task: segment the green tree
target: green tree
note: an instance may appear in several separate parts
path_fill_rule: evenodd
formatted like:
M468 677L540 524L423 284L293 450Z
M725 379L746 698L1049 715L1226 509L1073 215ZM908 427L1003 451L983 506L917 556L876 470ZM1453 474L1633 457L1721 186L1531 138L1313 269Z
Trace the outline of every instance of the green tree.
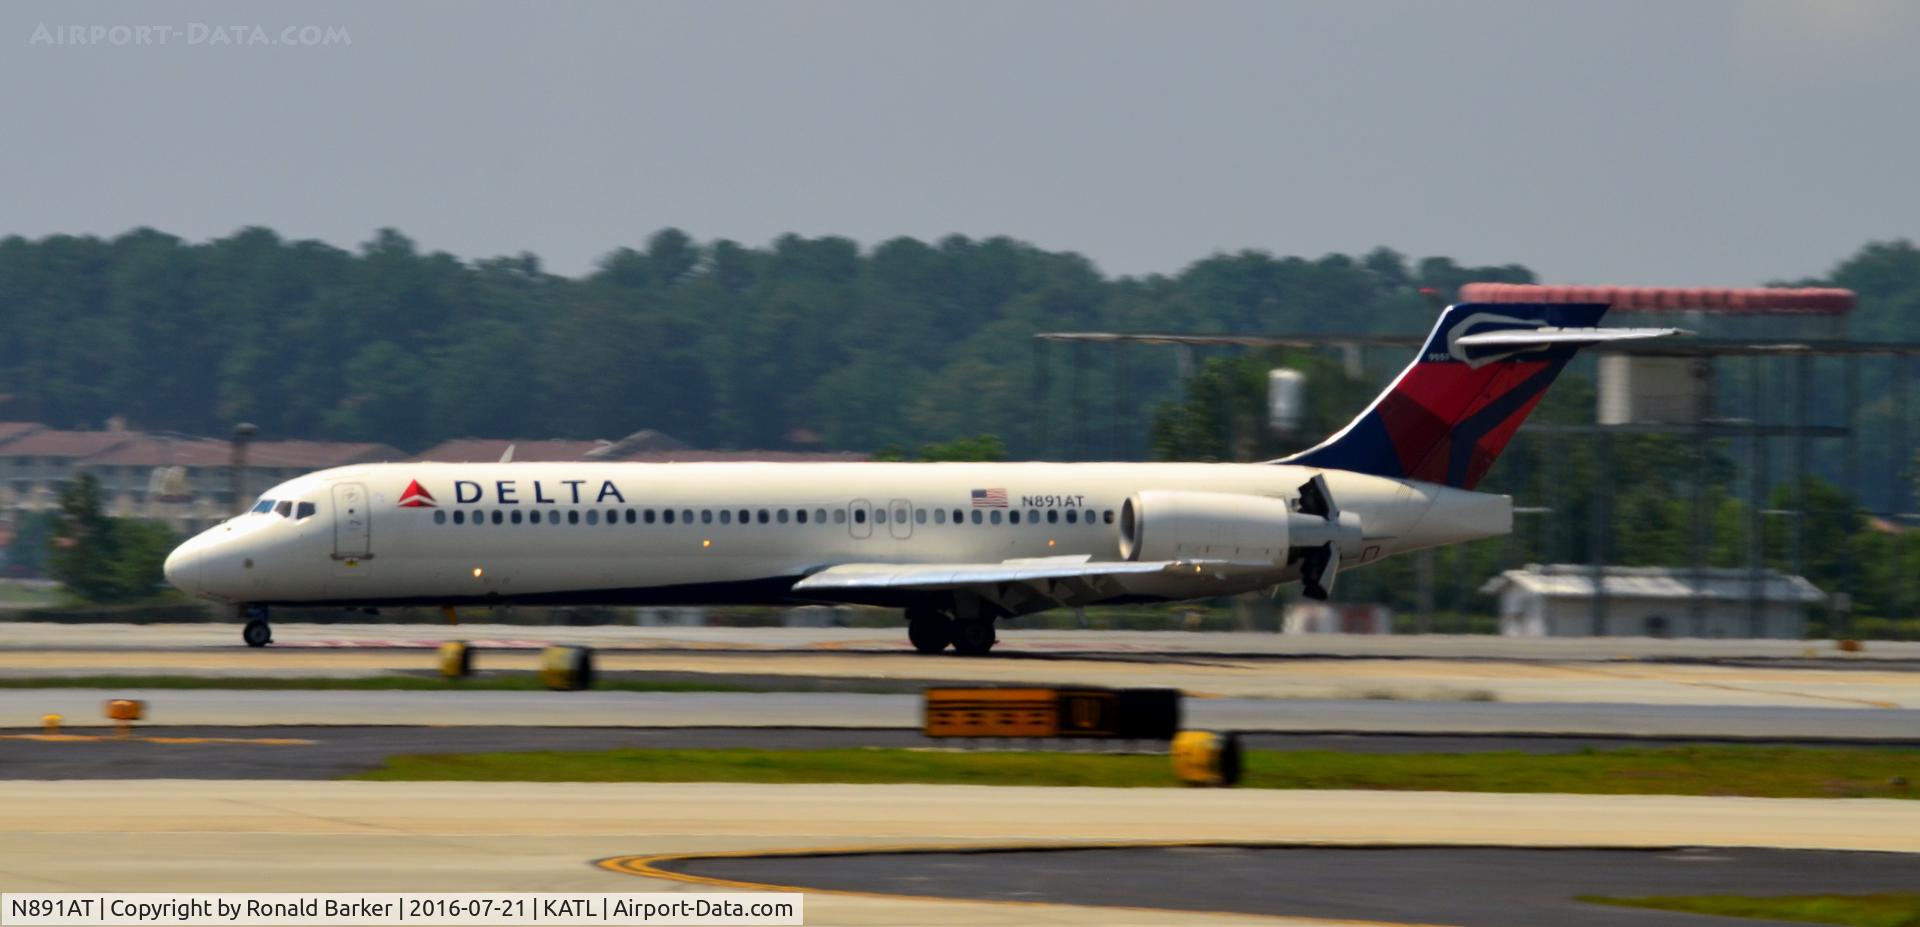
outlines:
M155 593L164 581L162 565L177 540L166 527L153 523L108 517L104 512L103 497L98 482L91 474L83 474L62 489L49 552L49 573L81 599L99 604L139 600Z

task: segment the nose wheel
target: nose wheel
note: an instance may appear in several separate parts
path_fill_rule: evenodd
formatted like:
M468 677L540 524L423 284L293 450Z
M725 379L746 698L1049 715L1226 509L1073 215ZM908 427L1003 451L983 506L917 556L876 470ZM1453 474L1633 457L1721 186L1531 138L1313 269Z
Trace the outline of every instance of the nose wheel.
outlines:
M245 612L247 619L242 632L243 641L250 647L257 648L263 647L272 642L272 631L264 608L249 608Z

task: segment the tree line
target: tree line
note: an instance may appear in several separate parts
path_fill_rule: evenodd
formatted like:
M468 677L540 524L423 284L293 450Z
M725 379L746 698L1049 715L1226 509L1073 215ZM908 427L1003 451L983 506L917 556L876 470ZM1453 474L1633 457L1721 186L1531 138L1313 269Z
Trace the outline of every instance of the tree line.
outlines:
M354 252L251 228L200 244L146 228L111 238L60 236L0 240L0 386L12 399L12 415L66 427L93 427L118 414L139 428L219 435L248 420L273 437L383 441L411 451L462 436L613 437L652 427L707 448L771 448L816 443L835 449L909 447L982 433L998 434L1014 458L1046 453L1039 415L1070 415L1064 399L1047 409L1037 403L1032 333L1049 330L1161 330L1222 333L1414 330L1431 313L1418 288L1452 289L1468 279L1531 280L1525 267L1462 267L1443 257L1412 261L1390 250L1308 259L1245 252L1207 257L1172 275L1109 278L1079 254L1046 251L1008 238L893 239L865 249L845 238L784 236L761 248L661 230L639 248L614 249L581 279L549 274L532 254L468 261L421 249L398 231L383 230ZM1100 402L1102 428L1115 416L1139 418L1177 382L1172 357L1163 352L1122 372L1095 356L1071 358L1088 395L1130 397L1124 407ZM1145 438L1123 450L1144 457Z

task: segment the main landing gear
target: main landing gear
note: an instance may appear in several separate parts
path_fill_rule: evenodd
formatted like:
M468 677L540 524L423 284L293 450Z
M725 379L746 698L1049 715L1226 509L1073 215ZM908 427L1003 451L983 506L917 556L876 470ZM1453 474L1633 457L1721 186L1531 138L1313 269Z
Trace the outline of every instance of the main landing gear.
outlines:
M956 619L941 611L927 608L907 609L909 639L917 651L927 654L940 653L951 645L957 653L964 655L983 655L989 652L997 640L993 618L989 616Z
M243 640L249 647L258 648L263 647L272 642L272 633L268 618L268 609L263 606L250 606L242 608L242 614L246 621L242 633Z

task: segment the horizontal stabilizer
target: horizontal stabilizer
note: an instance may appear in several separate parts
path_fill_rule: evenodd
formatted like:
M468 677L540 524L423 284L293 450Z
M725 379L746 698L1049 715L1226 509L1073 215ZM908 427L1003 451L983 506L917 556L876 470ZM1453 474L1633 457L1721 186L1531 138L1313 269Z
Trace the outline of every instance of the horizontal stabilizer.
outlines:
M1454 338L1454 343L1471 347L1544 345L1581 345L1656 338L1691 333L1687 330L1676 328L1565 328L1543 327L1528 329L1503 329L1464 335Z

